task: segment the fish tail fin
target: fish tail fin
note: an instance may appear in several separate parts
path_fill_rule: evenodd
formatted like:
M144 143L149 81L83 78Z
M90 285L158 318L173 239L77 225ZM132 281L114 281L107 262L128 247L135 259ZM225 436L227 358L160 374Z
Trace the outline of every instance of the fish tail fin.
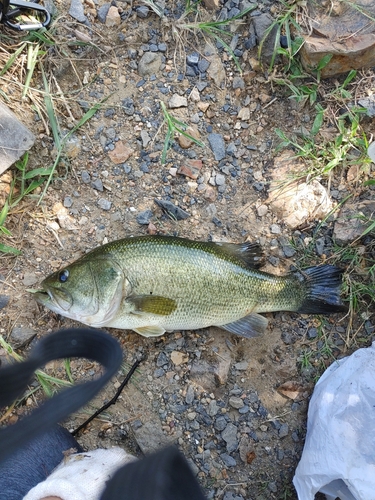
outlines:
M304 300L297 312L305 314L323 314L347 311L347 307L342 302L340 296L340 290L342 282L342 278L343 270L335 266L329 265L322 265L320 266L314 266L303 270L299 272L294 273L297 279L304 282L305 294Z

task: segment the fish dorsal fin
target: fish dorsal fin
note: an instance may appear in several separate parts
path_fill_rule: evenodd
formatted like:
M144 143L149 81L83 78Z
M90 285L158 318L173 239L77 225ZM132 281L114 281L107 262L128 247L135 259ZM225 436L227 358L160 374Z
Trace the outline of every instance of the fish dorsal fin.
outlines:
M262 335L265 331L268 324L268 320L264 317L256 313L252 313L234 322L222 325L219 327L233 333L242 336L246 338L251 338L256 337Z
M258 268L263 264L264 260L263 250L258 243L246 242L242 244L229 243L225 242L212 242L213 245L219 246L221 250L225 253L230 256L234 256L238 258L244 262L248 267L254 268Z
M160 336L164 334L166 330L163 328L156 325L150 325L152 326L147 326L135 328L132 330L139 334L145 337L155 337Z
M134 306L133 313L138 314L146 313L159 315L163 316L167 316L176 310L177 304L175 300L166 297L155 295L136 295L128 297L126 301L131 303Z

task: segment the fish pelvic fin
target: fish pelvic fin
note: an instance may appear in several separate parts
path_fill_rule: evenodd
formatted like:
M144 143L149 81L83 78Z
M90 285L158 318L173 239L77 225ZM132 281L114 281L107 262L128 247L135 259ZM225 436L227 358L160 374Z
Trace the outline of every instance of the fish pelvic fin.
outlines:
M133 313L137 314L148 313L154 314L162 316L167 316L176 310L177 304L175 300L166 297L154 295L138 295L127 297L126 302L131 303L134 307Z
M150 325L152 326L147 326L135 328L132 330L134 331L142 336L147 337L155 337L163 335L166 331L165 329L156 325Z
M342 302L340 296L340 290L342 283L342 278L343 270L335 266L329 265L324 265L320 266L315 266L305 269L300 272L293 273L299 281L304 281L305 285L305 297L300 307L296 312L304 314L322 314L342 312L347 311L347 307Z
M268 324L268 320L264 317L256 313L252 313L234 322L222 325L220 325L220 328L240 336L247 338L251 338L259 336L263 334L267 328Z

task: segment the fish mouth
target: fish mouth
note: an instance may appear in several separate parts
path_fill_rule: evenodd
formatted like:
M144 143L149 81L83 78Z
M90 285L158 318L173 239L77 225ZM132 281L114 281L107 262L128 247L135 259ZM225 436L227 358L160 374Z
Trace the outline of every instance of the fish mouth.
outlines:
M35 296L34 297L37 302L43 305L56 312L67 311L72 307L73 301L72 296L67 291L63 290L44 287L44 288L34 291Z

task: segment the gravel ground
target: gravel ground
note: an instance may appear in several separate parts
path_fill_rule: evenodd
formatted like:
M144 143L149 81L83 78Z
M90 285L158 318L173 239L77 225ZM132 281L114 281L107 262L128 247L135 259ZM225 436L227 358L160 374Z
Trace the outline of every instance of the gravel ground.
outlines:
M22 211L8 218L15 243L23 250L18 258L0 257L0 273L4 280L3 300L10 301L0 312L2 333L13 346L26 353L37 338L59 328L78 324L40 308L25 289L38 286L43 277L100 244L130 235L151 234L172 234L194 239L239 242L248 240L260 242L266 254L265 270L277 274L285 273L302 256L318 218L305 217L302 223L291 229L270 202L270 182L285 172L285 158L276 156L276 127L288 132L311 126L310 110L297 105L272 86L256 61L256 44L274 10L274 2L263 0L243 23L236 26L228 40L243 69L242 75L224 49L199 33L188 33L178 44L172 37L171 24L164 23L140 2L105 3L73 0L70 7L64 2L56 4L62 16L56 24L57 34L71 41L69 57L63 57L57 48L51 48L48 63L66 102L57 101L58 116L66 132L93 105L105 99L98 113L71 137L56 177L39 207L33 201L23 202ZM340 316L324 319L284 313L266 315L271 322L265 337L247 340L215 328L169 334L157 339L145 339L130 331L110 330L123 346L127 365L113 382L89 407L65 422L72 429L113 395L129 366L138 355L147 355L117 404L87 428L78 439L87 449L119 445L140 456L170 442L177 444L188 459L208 497L227 500L296 499L291 481L303 447L308 400L318 373L336 357L345 354L346 323ZM42 121L28 109L25 116L38 138L29 158L31 167L50 165L57 153ZM189 125L189 133L206 144L203 149L181 135L173 143L164 166L160 162L166 132L160 102L164 101L171 115ZM333 223L329 220L322 227L322 237L318 239L308 264L321 263L332 250ZM73 360L71 369L75 380L94 378L100 368L86 361ZM337 203L352 192L352 186L339 177L330 183L330 195ZM232 17L252 2L232 0L221 5L220 18ZM12 413L13 420L32 408L43 396L40 391ZM181 2L166 2L165 14L170 21L182 15ZM46 371L60 377L65 377L62 363L53 362ZM362 336L369 343L373 334L370 320ZM82 47L74 43L88 37L96 46ZM322 328L334 342L326 349ZM310 360L306 352L310 349L316 353Z

